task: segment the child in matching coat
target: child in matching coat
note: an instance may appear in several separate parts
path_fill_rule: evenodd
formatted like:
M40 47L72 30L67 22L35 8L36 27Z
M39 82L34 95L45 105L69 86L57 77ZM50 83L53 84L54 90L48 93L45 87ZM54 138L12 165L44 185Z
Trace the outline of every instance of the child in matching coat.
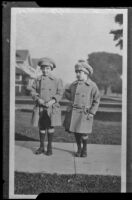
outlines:
M88 63L83 60L80 60L75 66L75 71L77 80L72 83L69 88L65 90L65 96L70 102L70 104L67 110L66 116L64 122L64 124L65 130L71 133L74 133L77 145L77 151L75 155L78 157L86 157L87 155L87 143L88 137L92 132L93 119L98 109L100 100L100 94L97 86L96 83L91 80L90 77L93 73L93 69Z
M54 68L56 68L56 66L53 60L49 58L45 57L41 59L40 59L38 63L42 71L42 75L38 78L34 80L33 84L29 87L28 88L31 92L32 97L35 103L34 109L33 110L32 121L32 125L35 127L39 127L40 145L40 146L35 153L37 154L41 154L43 153L48 155L52 155L52 143L54 131L54 127L57 126L61 126L61 111L59 102L62 97L63 93L63 87L61 79L58 79L54 77L51 73ZM47 151L45 151L44 142L46 134L47 132L48 140Z

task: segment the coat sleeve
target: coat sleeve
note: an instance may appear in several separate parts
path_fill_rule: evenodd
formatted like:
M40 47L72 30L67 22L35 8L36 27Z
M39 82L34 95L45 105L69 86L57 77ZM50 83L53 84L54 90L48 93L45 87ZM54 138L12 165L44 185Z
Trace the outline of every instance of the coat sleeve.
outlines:
M71 84L67 89L66 87L64 94L65 98L71 101Z
M60 78L57 82L57 89L56 93L52 98L56 100L56 102L59 102L61 99L63 95L63 83L61 79Z
M31 80L28 85L27 88L29 90L32 97L34 101L38 100L39 96L39 94L37 92L37 80L35 79L33 80Z
M100 93L98 88L97 85L95 85L92 90L92 105L90 109L89 113L95 115L98 109L100 101Z

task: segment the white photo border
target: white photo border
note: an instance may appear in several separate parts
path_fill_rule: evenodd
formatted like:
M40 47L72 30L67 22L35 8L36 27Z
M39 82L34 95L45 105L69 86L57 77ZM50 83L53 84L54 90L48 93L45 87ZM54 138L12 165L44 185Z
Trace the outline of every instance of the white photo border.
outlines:
M15 66L15 56L16 28L16 16L18 13L27 12L35 12L56 13L72 13L85 12L90 14L91 13L106 13L115 14L122 13L123 15L123 83L122 90L123 88L122 99L122 131L121 158L121 192L126 192L126 158L127 148L126 144L127 140L127 36L128 10L127 8L122 9L118 8L109 8L111 9L103 8L27 8L17 7L13 8L12 6L11 11L11 31L10 60L10 110L9 117L10 115L9 136L9 198L20 199L18 198L28 199L35 198L38 196L36 195L20 195L14 194L14 190L15 186L14 187L15 178L14 180L15 164Z

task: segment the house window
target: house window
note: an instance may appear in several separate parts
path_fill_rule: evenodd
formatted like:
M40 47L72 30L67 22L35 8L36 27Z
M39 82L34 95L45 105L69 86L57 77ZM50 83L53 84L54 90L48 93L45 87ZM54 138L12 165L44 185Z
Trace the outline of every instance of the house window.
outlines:
M16 74L16 81L22 81L22 75L18 74Z
M22 85L18 84L16 84L15 89L16 87L16 92L19 93L20 93L22 89Z

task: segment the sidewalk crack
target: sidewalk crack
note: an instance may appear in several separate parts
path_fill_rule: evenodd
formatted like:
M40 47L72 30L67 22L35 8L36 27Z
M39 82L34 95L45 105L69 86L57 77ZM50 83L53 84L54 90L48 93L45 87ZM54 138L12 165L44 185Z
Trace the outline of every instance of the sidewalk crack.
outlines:
M74 166L75 176L77 173L76 168L76 164L75 155L73 159L74 159ZM73 142L73 149L75 152L74 144Z

